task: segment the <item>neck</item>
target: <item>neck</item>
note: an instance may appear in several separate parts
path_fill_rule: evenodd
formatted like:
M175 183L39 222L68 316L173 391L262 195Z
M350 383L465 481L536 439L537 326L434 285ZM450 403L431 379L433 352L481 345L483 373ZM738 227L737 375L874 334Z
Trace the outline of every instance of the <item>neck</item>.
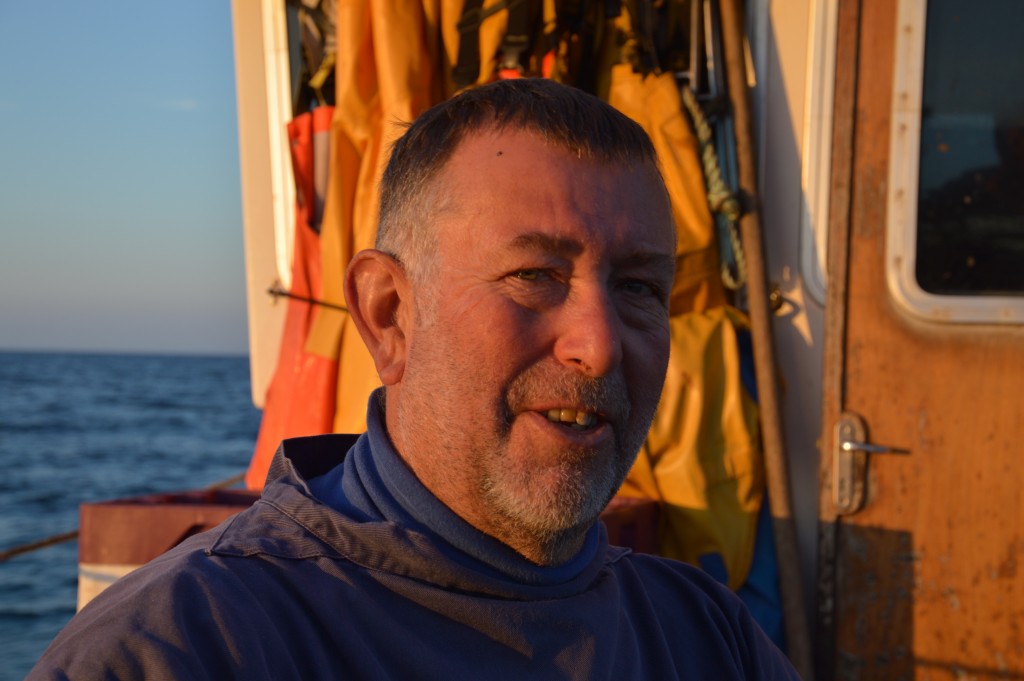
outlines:
M574 528L553 534L539 537L534 533L509 525L500 534L489 532L482 528L477 528L502 542L536 565L547 567L561 565L572 559L582 548L586 538L587 528Z

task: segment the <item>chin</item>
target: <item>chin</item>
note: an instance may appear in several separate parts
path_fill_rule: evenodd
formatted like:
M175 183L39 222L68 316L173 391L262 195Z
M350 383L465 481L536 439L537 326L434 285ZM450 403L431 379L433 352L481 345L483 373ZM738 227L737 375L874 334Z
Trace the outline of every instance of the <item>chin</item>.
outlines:
M489 478L485 483L484 488L488 503L505 519L534 536L551 536L584 531L595 522L617 489L628 470L620 471L621 466L612 465L594 466L594 456L567 457L574 460L545 470L531 469Z

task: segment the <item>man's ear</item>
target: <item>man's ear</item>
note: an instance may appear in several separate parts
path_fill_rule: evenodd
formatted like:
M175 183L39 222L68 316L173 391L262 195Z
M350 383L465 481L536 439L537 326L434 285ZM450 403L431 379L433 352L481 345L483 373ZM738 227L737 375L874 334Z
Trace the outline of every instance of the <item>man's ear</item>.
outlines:
M401 381L404 371L406 355L406 325L411 323L411 292L408 279L403 267L395 258L381 251L369 249L361 251L355 255L348 266L345 278L345 295L347 306L359 333L373 358L378 375L383 385L394 385Z

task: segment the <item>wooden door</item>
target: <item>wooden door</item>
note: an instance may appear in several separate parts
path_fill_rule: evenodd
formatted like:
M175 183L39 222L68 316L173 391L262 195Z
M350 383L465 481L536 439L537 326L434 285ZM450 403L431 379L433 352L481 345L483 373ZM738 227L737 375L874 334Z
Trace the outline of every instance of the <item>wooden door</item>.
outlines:
M840 0L831 194L823 409L816 675L819 679L1024 679L1024 405L1024 332L1020 323L955 323L920 318L903 310L887 284L887 231L893 199L890 148L893 125L894 79L905 76L895 65L900 35L921 28L902 22L900 0ZM836 455L837 425L844 413L862 418L866 432L846 436L910 451L906 454L849 452L861 460L852 475L840 475L848 460Z

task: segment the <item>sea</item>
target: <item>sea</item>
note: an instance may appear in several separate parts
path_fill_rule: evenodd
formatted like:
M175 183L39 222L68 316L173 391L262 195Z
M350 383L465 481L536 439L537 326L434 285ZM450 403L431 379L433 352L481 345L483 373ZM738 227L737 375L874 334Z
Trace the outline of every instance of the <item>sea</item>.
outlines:
M79 504L155 493L200 489L234 477L245 470L254 447L261 414L251 402L248 357L222 357L0 352L0 552L77 529ZM74 614L77 595L77 541L69 541L0 561L0 681L23 679L48 644Z

